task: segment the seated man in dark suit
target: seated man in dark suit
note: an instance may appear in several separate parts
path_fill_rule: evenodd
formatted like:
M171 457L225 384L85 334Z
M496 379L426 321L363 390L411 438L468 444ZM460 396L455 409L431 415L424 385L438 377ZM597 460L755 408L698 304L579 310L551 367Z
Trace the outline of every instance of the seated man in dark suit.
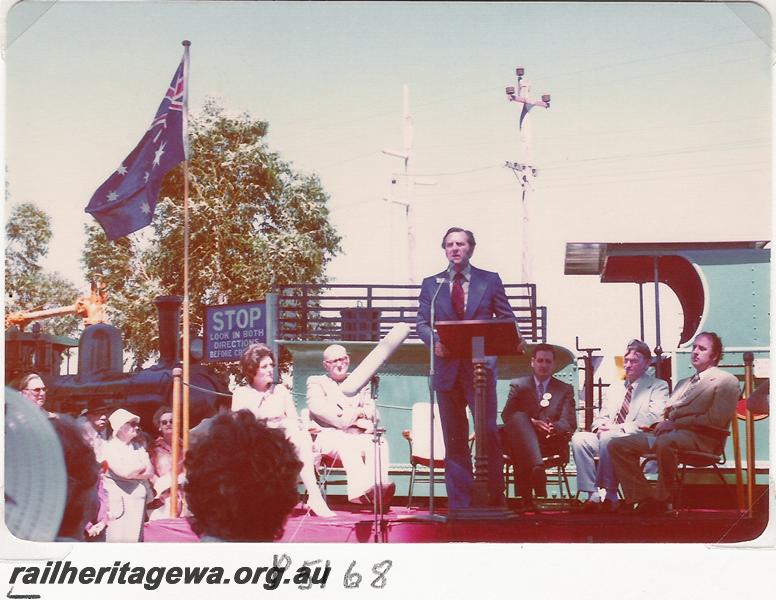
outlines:
M664 419L657 424L653 432L645 432L614 439L609 444L609 453L626 500L636 513L646 515L664 514L672 509L670 502L674 492L678 466L677 451L688 450L712 453L720 452L725 442L740 393L740 386L736 377L717 366L723 355L722 341L715 332L702 332L695 338L692 349L691 362L696 374L679 382L667 403ZM658 467L658 480L655 488L645 478L640 465L640 456L651 452L655 453Z
M533 374L512 381L508 398L502 413L504 423L503 438L505 450L512 460L515 470L518 493L523 499L525 508L533 509L532 487L537 496L546 496L546 479L542 456L553 453L561 444L567 452L569 439L576 427L576 416L572 386L552 377L555 367L555 350L550 344L538 344L533 351L531 362Z

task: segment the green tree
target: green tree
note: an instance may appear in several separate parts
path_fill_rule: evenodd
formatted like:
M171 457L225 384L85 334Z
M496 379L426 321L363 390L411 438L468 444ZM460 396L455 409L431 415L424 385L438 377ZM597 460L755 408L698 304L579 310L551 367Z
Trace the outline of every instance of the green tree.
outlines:
M135 234L113 241L108 241L101 227L95 223L90 223L85 226L87 240L81 263L89 279L103 282L107 295L106 309L109 322L121 330L125 348L131 351L133 356L131 368L141 368L158 347L158 325L156 308L153 302L155 297L164 293L157 277L146 268L152 261L153 248L146 245L143 239Z
M325 266L339 250L340 239L329 221L328 197L316 176L301 174L268 147L265 138L269 125L246 114L229 118L213 100L207 101L201 114L189 120L190 163L189 168L190 319L193 330L201 330L204 305L247 302L260 299L276 285L292 283L325 283ZM88 226L89 241L82 259L88 278L96 277L108 284L114 319L139 365L156 351L155 294L183 294L183 199L184 183L182 169L174 169L164 181L151 231L108 243L98 226Z
M44 271L40 264L41 260L47 255L52 234L49 215L29 202L13 206L6 225L5 282L6 301L5 313L25 311L71 305L75 302L79 295L79 291L74 284L58 274ZM44 329L52 334L73 336L78 332L79 320L73 316L48 318L44 324Z

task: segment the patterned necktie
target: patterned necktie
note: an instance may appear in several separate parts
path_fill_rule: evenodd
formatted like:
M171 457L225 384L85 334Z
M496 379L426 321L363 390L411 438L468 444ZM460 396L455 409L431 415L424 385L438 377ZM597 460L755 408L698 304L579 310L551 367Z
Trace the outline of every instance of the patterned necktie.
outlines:
M629 411L630 402L632 397L633 385L629 384L627 388L625 396L621 407L616 417L615 422L617 424L624 423Z
M459 272L455 274L453 282L451 297L453 309L454 309L459 320L463 320L465 312L465 296L462 283L464 279L464 275Z
M537 398L540 402L542 400L544 393L544 384L543 382L539 382L536 388Z
M690 392L700 380L700 377L698 373L696 373L685 387L678 402L672 406L676 406L685 402Z

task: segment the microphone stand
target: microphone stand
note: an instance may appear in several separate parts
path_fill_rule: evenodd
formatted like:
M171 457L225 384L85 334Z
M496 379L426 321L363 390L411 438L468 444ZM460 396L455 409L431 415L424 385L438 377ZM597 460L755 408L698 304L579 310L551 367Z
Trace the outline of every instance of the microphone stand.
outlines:
M373 434L372 439L374 447L374 461L375 495L373 504L374 518L374 543L385 542L385 535L383 501L382 463L381 448L381 437L386 429L378 427L379 421L377 406L377 402L379 383L379 375L374 375L370 380L370 396L374 405L373 416L372 414Z
M436 278L437 287L432 297L430 308L430 316L431 338L429 346L429 364L430 364L428 381L430 405L430 422L429 479L430 483L429 498L429 515L400 515L394 519L401 522L438 522L443 523L447 521L446 517L434 514L434 489L435 485L434 450L434 407L436 396L434 388L435 362L435 342L434 337L435 317L435 303L443 285L449 281L444 277Z
M434 430L434 407L436 398L436 394L434 388L435 366L435 303L442 287L446 282L445 277L439 277L436 281L438 284L431 301L430 310L430 329L431 337L429 347L430 361L429 378L428 378L430 406L430 443L429 458L430 462L429 469L429 513L433 518L434 512L435 481Z

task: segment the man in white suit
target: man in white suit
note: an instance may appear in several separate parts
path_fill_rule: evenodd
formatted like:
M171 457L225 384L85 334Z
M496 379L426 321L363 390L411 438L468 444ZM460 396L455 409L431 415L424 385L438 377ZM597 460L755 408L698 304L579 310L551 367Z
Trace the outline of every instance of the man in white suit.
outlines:
M647 373L651 358L650 348L643 342L635 339L628 343L623 360L625 379L622 385L616 384L612 385L597 417L593 422L590 431L578 431L573 436L571 442L577 473L578 491L588 493L588 498L582 508L586 512L601 510L612 513L617 507L617 490L619 485L608 451L609 443L612 439L645 431L661 419L669 395L667 383ZM598 489L605 489L603 501ZM594 460L598 456L598 466Z
M377 490L375 463L375 446L373 438L374 424L378 415L374 400L370 396L369 386L365 386L353 397L345 396L339 386L347 378L350 361L349 355L343 346L335 344L326 348L323 355L323 365L327 375L309 377L307 381L307 399L311 419L322 428L315 438L314 446L322 454L340 458L347 475L347 492L349 501L356 503L374 502ZM388 480L389 454L387 440L382 438L380 444L380 460L382 484L382 506L387 509L395 491L395 484Z
M715 332L701 332L694 340L690 359L696 373L678 383L667 404L663 419L656 426L653 433L640 433L612 440L609 446L609 453L617 475L622 484L625 500L635 507L634 512L643 515L663 514L672 509L670 503L675 489L678 466L677 450L694 450L718 454L724 446L740 393L739 381L735 376L717 366L723 355L723 346L720 337ZM646 480L640 467L640 456L651 452L655 454L658 467L658 478L656 488Z

